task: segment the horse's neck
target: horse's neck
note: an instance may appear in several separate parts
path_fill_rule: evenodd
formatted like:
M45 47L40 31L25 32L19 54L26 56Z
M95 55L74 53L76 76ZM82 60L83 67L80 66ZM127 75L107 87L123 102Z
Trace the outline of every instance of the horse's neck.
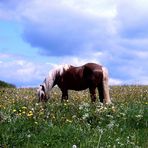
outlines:
M46 82L45 82L47 87L45 87L49 90L53 89L51 88L55 86L53 85L56 85L57 82L59 77L62 75L65 70L69 69L70 65L63 65L58 67L54 69L52 69L49 73L49 74L46 78Z
M47 91L50 91L55 84L56 77L57 75L57 71L55 70L51 70L53 71L50 71L48 76L46 77L44 82L46 86Z

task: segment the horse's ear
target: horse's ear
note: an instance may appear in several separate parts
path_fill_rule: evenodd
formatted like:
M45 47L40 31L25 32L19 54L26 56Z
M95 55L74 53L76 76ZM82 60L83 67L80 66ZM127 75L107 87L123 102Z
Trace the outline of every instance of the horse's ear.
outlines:
M45 92L45 88L44 85L39 85L41 86L43 91Z

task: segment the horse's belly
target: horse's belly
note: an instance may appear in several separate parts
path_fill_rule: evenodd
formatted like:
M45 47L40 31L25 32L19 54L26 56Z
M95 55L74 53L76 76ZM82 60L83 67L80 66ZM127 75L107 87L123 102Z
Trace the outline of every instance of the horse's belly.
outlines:
M84 90L88 88L88 84L87 86L86 82L80 81L76 82L75 80L74 82L68 83L66 84L68 84L67 87L68 89L73 90L79 91L80 90Z
M84 86L86 87L82 87L79 86L75 87L70 87L67 89L79 91L87 89L89 87Z

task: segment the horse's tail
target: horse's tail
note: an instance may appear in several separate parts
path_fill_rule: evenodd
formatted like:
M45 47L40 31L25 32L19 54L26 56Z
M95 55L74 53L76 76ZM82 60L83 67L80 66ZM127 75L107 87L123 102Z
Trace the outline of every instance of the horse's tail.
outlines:
M111 102L109 92L109 86L108 82L109 80L109 76L107 68L103 67L102 66L103 76L103 90L104 98L103 102L106 104L110 104Z

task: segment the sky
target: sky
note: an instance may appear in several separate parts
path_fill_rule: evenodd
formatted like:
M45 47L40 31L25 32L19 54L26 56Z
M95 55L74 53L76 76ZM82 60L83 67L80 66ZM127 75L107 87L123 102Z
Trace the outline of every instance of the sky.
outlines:
M148 0L142 0L86 0L28 0L30 1L22 0L0 0L0 80L2 80L14 84L18 87L35 87L42 83L44 79L48 74L49 71L57 65L62 64L71 64L75 66L80 66L88 62L93 62L104 65L108 68L110 79L109 84L112 85L137 84L141 84L148 85L148 5Z

